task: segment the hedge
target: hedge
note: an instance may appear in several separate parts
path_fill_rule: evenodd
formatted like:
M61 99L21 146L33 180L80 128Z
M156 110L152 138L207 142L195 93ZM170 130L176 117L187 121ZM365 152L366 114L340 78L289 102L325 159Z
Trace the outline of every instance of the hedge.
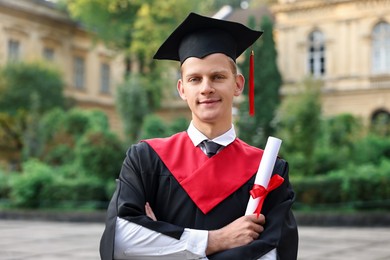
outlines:
M33 160L24 164L24 173L5 173L0 171L0 202L4 205L21 208L68 208L76 209L80 208L99 209L105 209L115 188L115 182L114 178L108 180L82 173L75 164L60 168L49 166L37 161ZM294 206L297 209L316 209L320 208L333 209L338 208L342 209L373 210L379 209L390 210L390 160L382 160L380 164L348 165L342 170L331 172L326 175L313 176L309 177L295 176L293 169L290 174L291 182L296 193L296 202Z
M313 208L318 208L322 207L329 208L342 208L365 209L390 209L390 174L386 175L374 172L370 175L354 175L350 176L332 175L304 178L293 178L291 182L296 193L296 208L302 208L306 207Z
M80 178L76 179L72 179L58 180L44 187L41 193L40 202L41 202L40 206L44 208L106 208L108 198L105 185L101 180L94 178Z
M52 167L36 160L30 160L24 164L24 171L20 173L5 174L0 171L0 178L1 182L0 189L0 200L2 205L19 208L73 208L71 209L84 208L95 209L106 208L113 191L115 182L113 178L110 182L95 176L84 175L80 169L75 177L73 171L77 170L77 167L68 165L70 167Z

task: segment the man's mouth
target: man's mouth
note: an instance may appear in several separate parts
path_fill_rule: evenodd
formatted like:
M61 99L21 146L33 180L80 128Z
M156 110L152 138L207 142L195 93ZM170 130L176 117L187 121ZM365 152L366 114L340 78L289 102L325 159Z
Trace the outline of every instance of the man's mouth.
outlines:
M207 100L202 100L197 103L202 104L206 104L204 105L212 104L216 103L220 101L220 99L205 99Z

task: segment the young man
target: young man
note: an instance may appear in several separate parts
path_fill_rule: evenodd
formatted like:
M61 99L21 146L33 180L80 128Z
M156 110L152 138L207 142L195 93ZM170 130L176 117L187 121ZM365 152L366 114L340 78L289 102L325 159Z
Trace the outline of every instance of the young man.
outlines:
M295 197L288 178L288 165L284 160L277 159L273 172L285 178L283 182L277 189L270 192L265 200L261 214L244 216L257 169L264 151L247 144L237 138L232 121L233 98L242 94L245 78L237 72L235 59L259 38L262 32L252 30L241 24L209 18L191 13L163 44L153 58L176 60L180 61L182 75L177 84L177 88L182 99L186 101L192 113L192 120L188 130L169 137L141 141L129 149L117 182L117 188L109 205L105 230L101 241L100 250L102 259L277 259L296 259L298 242L297 227L290 208Z

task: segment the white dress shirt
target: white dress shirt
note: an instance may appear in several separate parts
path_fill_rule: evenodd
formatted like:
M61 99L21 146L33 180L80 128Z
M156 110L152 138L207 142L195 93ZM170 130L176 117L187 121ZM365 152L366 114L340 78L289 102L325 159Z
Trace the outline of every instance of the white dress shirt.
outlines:
M147 260L164 259L168 260L199 259L207 259L205 252L207 247L208 239L208 230L198 230L185 228L180 240L170 237L125 220L118 217L116 223L114 250L114 259L121 260L137 259L138 260ZM201 143L208 138L199 131L191 122L187 132L194 146L199 146L204 153L205 150ZM212 140L222 146L219 151L234 141L236 136L233 124L231 129L222 135ZM276 248L259 259L261 260L276 260Z

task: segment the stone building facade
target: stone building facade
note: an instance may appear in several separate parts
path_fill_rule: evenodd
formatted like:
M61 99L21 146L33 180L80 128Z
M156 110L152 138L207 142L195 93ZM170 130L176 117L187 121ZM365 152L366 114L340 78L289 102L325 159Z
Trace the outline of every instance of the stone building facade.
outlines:
M112 128L117 132L121 132L122 125L115 107L115 88L123 79L125 67L122 55L109 49L103 44L95 41L97 40L78 24L69 18L65 12L58 10L52 2L41 0L0 0L0 67L9 62L43 60L50 62L61 70L65 84L64 94L76 101L76 106L87 109L99 109L107 114Z
M362 118L368 124L380 116L384 116L390 123L390 0L278 0L277 4L273 5L271 9L275 17L275 38L277 45L279 68L283 76L282 94L287 95L294 92L297 84L307 75L311 75L324 81L322 96L323 111L324 115L333 115L343 113L349 113Z
M275 20L274 33L278 55L278 64L283 78L282 95L294 93L296 86L308 75L312 75L323 80L322 99L324 115L333 115L343 113L349 113L361 117L368 123L382 114L390 119L390 0L279 0L269 10L263 6L259 9L235 10L225 19L246 23L249 15L260 16L271 12ZM123 56L96 42L92 36L64 13L55 8L53 3L43 0L0 0L0 66L15 60L25 60L44 59L50 61L62 71L66 85L65 94L76 101L77 106L87 109L98 108L108 115L111 127L120 133L122 128L121 121L115 107L115 87L122 81L125 68ZM179 97L163 101L162 108L156 113L169 121L180 116L190 117L190 113Z

